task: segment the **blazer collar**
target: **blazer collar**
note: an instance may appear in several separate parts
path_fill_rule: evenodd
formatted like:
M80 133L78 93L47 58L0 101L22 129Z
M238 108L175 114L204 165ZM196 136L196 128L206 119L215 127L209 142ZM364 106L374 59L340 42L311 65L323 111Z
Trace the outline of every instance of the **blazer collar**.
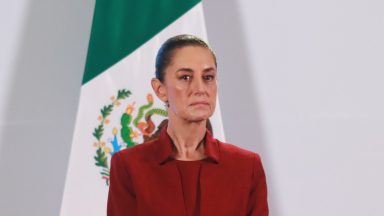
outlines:
M161 164L164 164L169 161L174 160L174 151L175 147L170 137L167 132L167 126L166 126L162 128L160 133L156 142L158 158L158 162ZM204 150L205 154L210 160L211 161L215 163L219 163L220 156L219 151L218 143L217 143L216 139L214 139L208 129L206 131L204 146Z

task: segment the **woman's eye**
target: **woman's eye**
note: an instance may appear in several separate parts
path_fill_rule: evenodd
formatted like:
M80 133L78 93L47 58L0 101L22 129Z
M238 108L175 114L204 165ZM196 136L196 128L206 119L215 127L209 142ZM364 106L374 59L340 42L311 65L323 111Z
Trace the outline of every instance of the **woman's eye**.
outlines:
M183 80L187 81L191 79L191 76L187 75L184 75L179 78L182 80Z
M207 81L211 81L215 79L215 76L211 75L205 75L207 76L203 76L203 79Z

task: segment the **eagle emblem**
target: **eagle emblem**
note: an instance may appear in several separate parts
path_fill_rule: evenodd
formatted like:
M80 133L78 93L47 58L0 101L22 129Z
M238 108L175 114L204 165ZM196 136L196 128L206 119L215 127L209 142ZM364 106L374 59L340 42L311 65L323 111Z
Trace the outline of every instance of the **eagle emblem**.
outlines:
M136 102L129 103L128 99L131 95L131 91L124 89L120 89L115 96L110 97L111 102L100 109L100 114L97 118L98 120L98 124L93 131L93 136L95 139L93 146L96 150L94 155L95 165L101 169L100 173L107 186L109 185L110 161L113 154L123 149L131 147L137 144L151 139L156 137L161 127L166 123L167 111L163 109L153 107L153 98L152 94L147 94L146 101L147 103L140 106L136 106ZM157 122L161 122L157 127L152 117L157 116ZM123 110L118 107L126 107ZM111 117L113 113L114 118ZM110 132L107 134L104 132Z

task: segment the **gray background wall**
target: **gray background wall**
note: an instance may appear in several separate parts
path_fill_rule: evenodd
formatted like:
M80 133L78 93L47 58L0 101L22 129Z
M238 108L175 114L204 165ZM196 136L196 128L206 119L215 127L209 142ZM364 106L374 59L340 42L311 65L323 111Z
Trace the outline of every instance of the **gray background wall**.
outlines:
M1 49L0 95L0 212L0 216L23 216L27 215L42 216L48 216L59 215L59 213L75 119L82 75L88 43L94 4L93 0L76 1L72 0L18 0L14 1L1 1L0 6L1 37L0 44Z
M266 168L270 193L271 216L357 215L382 215L384 211L382 204L384 189L382 185L384 178L382 166L384 162L384 88L382 84L384 77L382 60L384 56L384 15L382 11L384 3L372 0L362 1L332 0L312 1L293 0L289 1L223 1L205 0L204 4L209 40L218 56L220 95L225 132L228 141L261 153ZM0 204L0 215L58 215L72 136L93 11L94 1L18 0L0 2Z

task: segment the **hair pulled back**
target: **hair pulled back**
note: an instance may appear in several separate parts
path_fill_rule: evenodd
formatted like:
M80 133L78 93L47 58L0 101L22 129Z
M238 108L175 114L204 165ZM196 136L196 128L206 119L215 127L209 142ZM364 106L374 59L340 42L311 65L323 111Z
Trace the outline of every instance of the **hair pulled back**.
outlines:
M188 46L193 46L202 47L207 49L211 51L213 57L215 62L216 67L217 66L216 57L213 51L206 42L199 38L193 35L184 34L182 35L178 35L170 38L162 44L157 54L156 59L155 67L156 67L155 75L157 79L158 79L162 82L164 81L165 73L165 69L171 64L173 55L175 50L181 48Z

